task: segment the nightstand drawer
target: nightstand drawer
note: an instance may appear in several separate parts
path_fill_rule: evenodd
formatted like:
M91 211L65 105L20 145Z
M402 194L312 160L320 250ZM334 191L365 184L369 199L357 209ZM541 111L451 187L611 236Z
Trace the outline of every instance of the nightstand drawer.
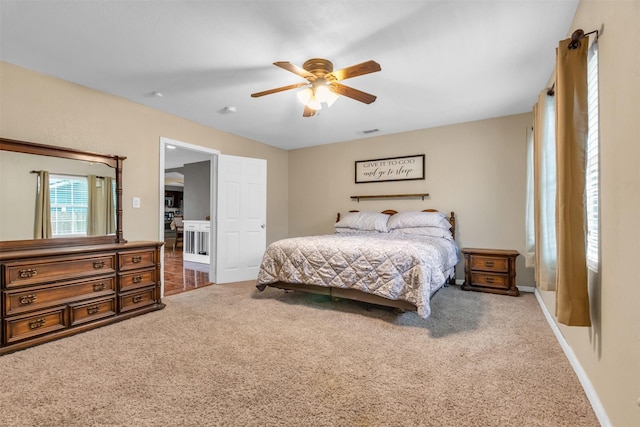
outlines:
M486 256L470 255L470 268L473 270L478 270L498 272L508 272L509 270L508 258L502 257L492 257Z
M471 284L474 285L487 287L494 288L505 289L509 289L509 276L505 274L496 274L477 272L471 272Z

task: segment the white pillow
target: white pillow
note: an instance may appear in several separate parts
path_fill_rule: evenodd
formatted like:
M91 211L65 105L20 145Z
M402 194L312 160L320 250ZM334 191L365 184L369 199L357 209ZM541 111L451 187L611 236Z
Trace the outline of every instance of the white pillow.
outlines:
M387 223L389 216L388 214L373 212L350 212L342 216L339 222L335 224L335 228L349 228L353 229L383 232L388 232Z
M451 233L448 229L437 227L411 227L409 228L401 228L395 229L390 231L391 234L400 235L414 235L423 236L440 237L448 239L453 241L453 237Z
M436 227L448 229L451 228L451 224L447 221L443 212L430 212L408 211L394 214L389 218L387 226L390 230L399 228L422 227Z

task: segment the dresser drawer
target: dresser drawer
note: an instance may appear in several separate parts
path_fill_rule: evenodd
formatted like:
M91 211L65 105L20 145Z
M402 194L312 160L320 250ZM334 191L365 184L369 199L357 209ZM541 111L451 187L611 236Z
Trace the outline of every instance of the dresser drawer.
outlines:
M57 281L68 280L79 277L108 274L115 273L115 254L101 255L77 257L58 257L44 258L37 260L9 262L5 263L4 282L6 288L31 285L36 285L42 283Z
M6 315L12 315L34 310L67 303L80 300L114 294L116 289L115 280L115 275L88 280L69 282L63 283L57 286L44 286L4 291L3 296Z
M119 274L119 291L123 292L144 287L152 286L156 284L156 269L148 269L146 270L136 271L124 274Z
M471 284L479 286L502 289L508 289L510 284L509 281L509 276L506 274L497 274L478 272L471 272Z
M478 270L498 272L509 272L509 259L504 257L495 257L475 255L470 255L470 268L473 270Z
M118 253L118 263L120 271L127 270L144 268L155 267L155 250L143 250L141 251L131 251Z
M134 291L119 295L119 309L120 313L138 309L154 304L156 299L156 286Z
M116 298L115 295L109 299L99 300L95 300L71 305L70 318L70 322L71 326L74 326L107 317L114 316L116 313Z
M66 328L65 319L65 307L57 307L50 310L45 310L27 315L17 316L5 318L3 322L4 334L3 344L8 344L30 338L60 330Z

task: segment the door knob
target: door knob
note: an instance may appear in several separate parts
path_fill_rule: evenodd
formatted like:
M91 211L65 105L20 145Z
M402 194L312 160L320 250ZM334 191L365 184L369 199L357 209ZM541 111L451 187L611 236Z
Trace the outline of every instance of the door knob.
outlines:
M265 224L261 224L261 228L264 229L266 225Z

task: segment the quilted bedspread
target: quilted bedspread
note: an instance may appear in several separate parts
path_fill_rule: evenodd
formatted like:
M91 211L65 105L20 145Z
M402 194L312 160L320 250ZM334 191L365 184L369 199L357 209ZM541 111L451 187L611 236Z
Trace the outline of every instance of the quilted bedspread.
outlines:
M263 290L267 285L278 281L329 287L350 288L394 300L405 300L415 305L420 316L426 319L430 314L430 298L446 281L450 272L458 260L457 249L454 242L448 239L436 237L404 235L400 236L389 233L373 233L354 235L337 234L291 238L277 241L268 246L263 257L257 281L258 289Z

